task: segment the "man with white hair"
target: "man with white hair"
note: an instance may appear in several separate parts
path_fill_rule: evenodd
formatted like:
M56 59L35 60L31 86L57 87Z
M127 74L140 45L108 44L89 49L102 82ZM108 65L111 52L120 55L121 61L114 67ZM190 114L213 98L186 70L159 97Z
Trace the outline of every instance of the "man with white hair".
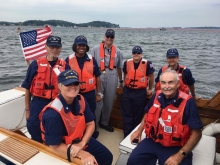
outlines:
M192 151L201 138L201 131L202 125L196 104L193 98L189 95L179 90L178 91L179 84L179 80L178 76L176 72L172 70L165 70L160 77L160 81L161 91L159 90L154 94L148 104L145 108L146 113L139 127L131 136L131 141L138 139L140 143L137 146L133 151L129 157L127 165L151 165L156 164L157 158L159 161L159 165L192 165ZM147 137L140 142L141 135L144 129Z

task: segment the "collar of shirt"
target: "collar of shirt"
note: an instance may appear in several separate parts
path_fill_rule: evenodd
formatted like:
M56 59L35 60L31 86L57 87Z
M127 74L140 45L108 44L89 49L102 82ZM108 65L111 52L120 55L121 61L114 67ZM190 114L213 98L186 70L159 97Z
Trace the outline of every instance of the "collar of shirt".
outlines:
M177 68L174 70L177 71L179 70L179 64L177 62ZM168 64L168 69L170 67Z
M75 97L72 104L70 105L67 104L65 100L61 94L59 94L58 97L62 103L64 108L65 113L67 113L71 111L72 111L73 114L76 115L79 113L80 108L78 100L78 97Z
M177 101L178 97L178 90L176 94L173 98L171 98L167 99L163 93L159 94L158 99L159 103L160 101L161 107L161 108L165 108L167 105L172 104L173 104Z

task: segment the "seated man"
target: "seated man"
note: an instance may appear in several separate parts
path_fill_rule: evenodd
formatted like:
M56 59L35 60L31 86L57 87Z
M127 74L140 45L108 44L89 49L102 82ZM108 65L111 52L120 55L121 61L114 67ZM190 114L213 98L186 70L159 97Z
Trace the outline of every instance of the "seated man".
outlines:
M87 102L82 95L79 95L80 83L78 79L78 73L72 70L67 70L59 74L58 79L58 86L60 93L54 100L43 109L39 116L41 122L42 138L45 144L49 145L54 151L63 157L66 157L71 163L71 159L76 157L81 159L83 165L92 165L96 164L107 165L111 165L113 157L110 151L98 141L91 137L95 129L95 123L94 121L95 117L90 110Z
M192 150L196 145L200 139L202 134L201 133L202 124L199 116L197 107L195 102L190 95L178 90L179 84L179 80L178 76L176 72L172 70L167 70L161 73L160 80L161 92L160 90L155 93L148 104L145 108L146 113L140 125L137 130L132 133L131 137L131 141L137 138L140 142L140 137L144 128L147 137L141 141L133 151L129 157L127 165L155 165L158 158L159 162L159 165L192 165Z

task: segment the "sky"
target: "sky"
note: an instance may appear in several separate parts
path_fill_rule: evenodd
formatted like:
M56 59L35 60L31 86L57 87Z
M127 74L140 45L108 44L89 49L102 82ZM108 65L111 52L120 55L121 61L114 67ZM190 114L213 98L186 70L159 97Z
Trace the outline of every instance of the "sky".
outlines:
M15 22L21 22L29 20L62 20L74 23L85 23L95 21L103 21L118 24L122 27L142 28L153 27L188 27L211 26L220 27L220 0L107 0L37 0L1 0L0 11L0 21Z

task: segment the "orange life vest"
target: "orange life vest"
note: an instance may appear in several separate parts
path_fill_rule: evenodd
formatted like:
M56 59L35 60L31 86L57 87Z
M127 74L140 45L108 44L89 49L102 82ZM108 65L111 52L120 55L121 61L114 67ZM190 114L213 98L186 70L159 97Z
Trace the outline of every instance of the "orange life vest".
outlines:
M80 83L81 82L83 83L80 86L80 92L82 93L91 91L95 89L96 89L96 79L94 75L94 70L93 59L92 55L87 54L90 60L85 62L82 71L80 68L77 61L75 54L73 54L69 56L69 64L72 70L75 70L78 74Z
M160 90L155 93L157 94L156 95L152 107L151 107L146 115L145 120L145 130L146 136L152 139L156 142L158 142L165 146L169 147L174 146L184 146L188 140L191 134L191 131L188 125L182 125L182 120L184 111L187 101L187 100L191 98L191 96L179 90L179 94L176 103L178 103L174 106L173 104L169 104L166 108L162 109L161 106L160 102L158 100L158 96L161 92Z
M142 59L137 69L134 69L134 63L133 59L128 59L126 63L126 68L127 74L125 76L124 81L124 85L130 88L137 89L146 88L148 84L148 76L146 76L147 68L147 60Z
M179 86L179 90L180 90L188 94L189 94L189 89L187 85L183 82L183 77L182 77L184 73L184 71L186 68L185 66L179 65L179 67L177 71L176 71L179 77L179 84L180 82ZM159 80L156 84L156 90L160 90L161 89L160 87L160 83ZM168 65L162 67L162 72L167 69L168 69Z
M32 81L30 91L32 94L32 95L48 99L54 99L58 94L58 76L61 72L65 70L66 62L63 60L59 58L58 59L54 67L52 69L46 57L44 58L39 58L37 61L38 68L37 73L37 74Z
M100 45L100 70L103 71L105 70L105 61L104 63L105 52L104 45L106 44L102 43ZM116 49L115 45L112 45L110 58L109 69L113 70L115 67L114 65L116 56Z
M42 118L43 114L47 108L50 108L58 112L60 115L63 121L67 131L67 136L63 136L63 139L67 145L70 144L72 144L72 141L76 139L82 139L84 132L86 128L86 124L84 115L85 105L85 100L83 96L81 95L79 95L79 102L80 108L79 115L75 116L70 110L67 114L65 111L62 103L58 97L56 98L50 103L46 106L44 108L41 112L39 116L40 121L41 133L43 141L45 142L45 130L42 123Z

